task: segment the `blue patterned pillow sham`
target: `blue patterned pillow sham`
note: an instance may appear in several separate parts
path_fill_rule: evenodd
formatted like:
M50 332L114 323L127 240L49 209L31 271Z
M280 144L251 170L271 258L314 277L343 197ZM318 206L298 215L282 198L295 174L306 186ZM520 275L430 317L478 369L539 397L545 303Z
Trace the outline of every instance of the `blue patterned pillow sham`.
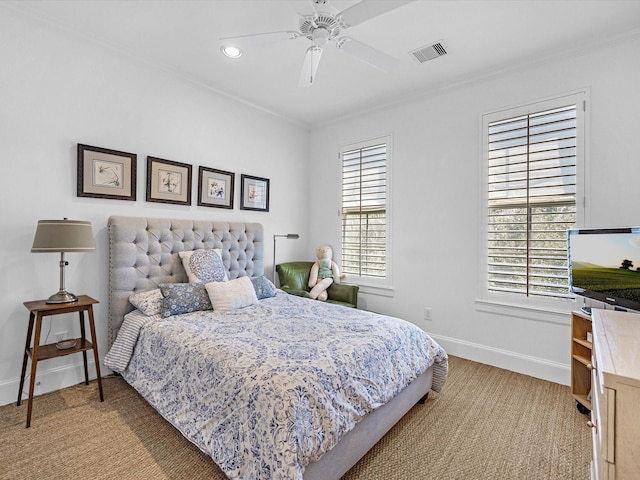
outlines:
M265 298L269 298L275 296L275 285L264 276L257 277L251 277L251 281L255 290L258 300Z
M178 252L190 283L198 283L196 282L206 283L214 281L227 281L228 277L226 269L223 264L220 249L200 249L192 251Z
M203 283L168 283L159 285L163 297L160 310L160 315L164 318L175 315L197 311L213 309L207 291Z

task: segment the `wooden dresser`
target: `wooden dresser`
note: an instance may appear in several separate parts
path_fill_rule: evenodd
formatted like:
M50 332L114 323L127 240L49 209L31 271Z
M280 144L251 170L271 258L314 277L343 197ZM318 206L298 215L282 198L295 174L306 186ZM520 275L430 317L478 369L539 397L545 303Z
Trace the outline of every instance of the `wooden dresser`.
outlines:
M640 479L640 315L610 310L594 309L592 315L593 337L592 376L592 387L591 398L592 410L589 424L592 428L593 451L592 470L592 479L603 480L623 480Z

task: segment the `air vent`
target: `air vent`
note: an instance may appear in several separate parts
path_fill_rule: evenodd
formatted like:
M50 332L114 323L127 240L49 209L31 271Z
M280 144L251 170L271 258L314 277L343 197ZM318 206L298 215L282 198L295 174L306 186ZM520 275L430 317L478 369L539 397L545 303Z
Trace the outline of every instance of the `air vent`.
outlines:
M424 63L439 57L448 54L442 41L439 41L435 43L430 45L424 46L410 52L409 53L420 63Z

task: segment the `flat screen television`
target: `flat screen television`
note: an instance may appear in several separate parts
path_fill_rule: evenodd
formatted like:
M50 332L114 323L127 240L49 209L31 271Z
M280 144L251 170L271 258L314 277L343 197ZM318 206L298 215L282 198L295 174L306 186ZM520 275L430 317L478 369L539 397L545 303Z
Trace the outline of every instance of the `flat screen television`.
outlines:
M640 310L640 227L604 229L571 229L567 231L569 276L570 291L578 295L593 299L625 309Z

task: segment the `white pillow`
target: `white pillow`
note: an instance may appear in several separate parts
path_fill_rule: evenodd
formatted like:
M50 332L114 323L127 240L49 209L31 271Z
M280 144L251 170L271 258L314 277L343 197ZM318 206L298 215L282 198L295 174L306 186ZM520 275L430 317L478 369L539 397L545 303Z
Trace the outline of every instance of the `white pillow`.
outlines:
M216 281L228 281L228 276L222 260L220 249L199 249L192 251L183 251L179 253L183 266L187 274L190 283L206 283Z
M248 276L244 276L236 279L225 282L211 282L204 284L214 310L225 311L229 311L245 307L259 303L253 284Z
M129 297L129 302L144 314L150 316L159 314L161 310L161 306L163 298L162 294L159 288L154 289L133 294Z

